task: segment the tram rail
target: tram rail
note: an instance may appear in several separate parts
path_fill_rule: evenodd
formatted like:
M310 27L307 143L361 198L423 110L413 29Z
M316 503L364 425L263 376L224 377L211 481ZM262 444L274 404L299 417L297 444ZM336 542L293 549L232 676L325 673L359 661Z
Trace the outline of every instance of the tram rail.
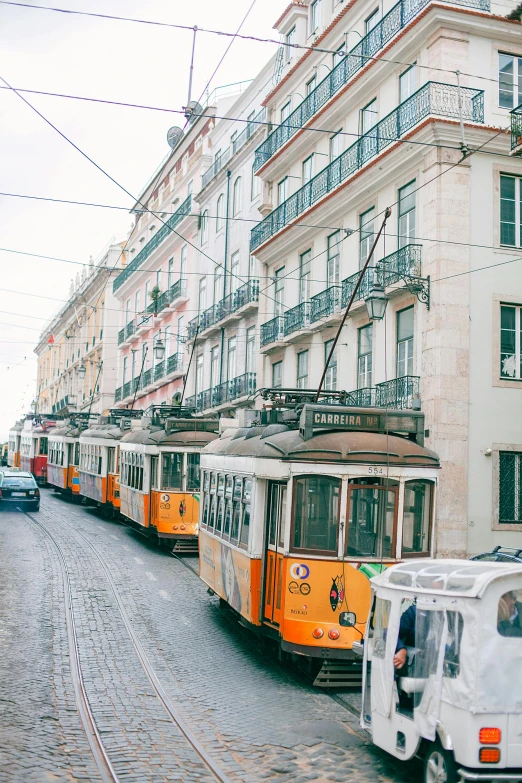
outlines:
M120 783L100 736L87 696L82 676L73 612L71 587L67 562L59 543L47 527L31 514L20 509L31 522L43 531L52 542L59 556L66 599L66 621L74 689L80 716L89 744L104 783ZM196 737L168 696L155 671L139 638L133 628L128 614L122 602L118 590L106 563L88 537L76 529L75 534L89 547L100 564L112 591L124 625L144 671L163 706L171 719L207 769L218 783L234 783L231 779L212 758Z

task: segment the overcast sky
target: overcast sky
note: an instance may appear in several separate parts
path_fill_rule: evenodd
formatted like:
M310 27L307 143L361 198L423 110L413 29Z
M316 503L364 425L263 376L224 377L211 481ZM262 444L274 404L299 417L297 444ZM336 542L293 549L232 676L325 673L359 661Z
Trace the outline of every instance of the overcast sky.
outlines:
M180 109L186 104L192 32L117 21L109 21L0 4L0 76L12 86ZM40 330L67 298L71 280L82 266L11 253L7 249L87 263L91 254L95 259L112 238L123 239L132 222L128 212L39 202L0 196L0 441L6 440L9 428L21 414L27 412L36 390L36 358L33 352ZM23 194L130 206L130 199L80 155L11 91L0 89L0 192ZM168 151L165 134L170 126L184 123L179 115L81 102L52 97L25 96L63 132L133 194L137 195ZM55 0L48 5L231 31L235 31L253 0L193 0ZM275 45L235 40L213 81L212 87L254 77L275 50ZM231 39L199 32L196 45L193 97L197 99ZM287 4L286 0L257 0L241 32L264 37L277 37L271 27ZM45 0L31 0L42 6Z

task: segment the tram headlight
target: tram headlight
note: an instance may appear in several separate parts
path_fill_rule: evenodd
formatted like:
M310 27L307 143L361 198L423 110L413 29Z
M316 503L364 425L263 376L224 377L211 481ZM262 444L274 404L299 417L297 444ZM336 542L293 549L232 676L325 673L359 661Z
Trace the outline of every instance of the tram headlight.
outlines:
M340 631L336 629L331 629L328 633L328 635L331 640L335 640L339 639L340 635Z
M312 631L312 635L315 639L319 639L323 637L324 633L324 631L320 628L316 628Z

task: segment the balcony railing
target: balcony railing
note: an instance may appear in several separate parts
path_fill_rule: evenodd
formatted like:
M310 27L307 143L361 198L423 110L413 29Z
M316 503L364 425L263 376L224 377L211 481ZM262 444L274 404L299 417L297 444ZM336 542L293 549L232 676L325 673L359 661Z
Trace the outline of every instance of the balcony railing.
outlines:
M263 165L337 93L372 58L407 24L429 4L430 0L400 0L383 18L331 71L286 119L284 124L278 126L256 150L254 166L255 172ZM489 0L445 0L448 4L490 11Z
M195 407L198 412L211 408L215 408L228 402L231 402L245 396L252 394L256 391L256 374L249 372L218 385L213 388L199 393L195 399Z
M135 257L123 270L114 281L113 286L113 292L116 292L126 281L132 273L136 271L163 241L175 228L181 221L186 216L191 212L191 198L190 194L183 203L169 219L154 235L145 245Z
M378 407L378 402L377 400L378 396L377 389L373 387L364 387L359 389L349 392L347 396L346 404L361 407Z
M332 286L311 298L310 303L310 322L312 323L322 318L327 317L340 310L341 304L341 286Z
M511 150L512 152L516 151L516 155L522 153L522 104L511 111Z
M336 188L372 159L429 115L459 119L459 87L452 85L435 82L428 82L383 119L302 187L275 209L251 231L251 248L252 252L276 233L295 219L324 196ZM479 123L484 122L483 91L469 88L461 88L460 92L463 120Z
M167 375L174 372L180 370L183 364L183 353L177 353L170 356L167 360L166 373Z
M276 316L276 317L261 325L261 332L260 343L261 347L280 340L284 337L284 316Z
M152 368L150 368L142 374L141 387L141 389L143 389L151 384L152 380Z
M118 345L120 345L124 342L125 338L125 328L122 329L118 331Z
M57 413L67 408L76 407L76 396L72 395L67 395L62 398L56 403L52 405L51 413Z
M118 387L115 391L115 402L117 402L121 401L122 397L122 387Z
M228 395L228 400L230 401L241 398L241 397L255 393L256 389L256 373L249 372L235 378L229 382Z
M122 392L123 398L125 398L129 396L131 392L131 383L130 381L123 383Z
M154 382L160 380L164 377L165 371L165 363L163 362L159 362L161 363L156 364L154 368L153 376L154 378Z
M197 332L201 333L206 329L218 323L239 310L247 304L251 302L257 302L259 297L259 280L251 280L203 312L201 315L191 320L188 324L188 339L194 338Z
M125 339L128 340L130 336L131 336L135 333L136 329L136 323L135 319L133 319L125 325Z
M196 396L191 396L186 398L185 403L186 407L191 408L195 408L196 406Z
M365 273L356 294L355 301L364 299L372 287L376 272L378 281L384 288L398 282L402 279L407 279L421 276L421 259L422 245L409 244L380 260L377 268L369 267ZM360 273L360 271L342 280L342 292L341 307L347 307Z
M199 411L205 410L212 407L212 389L208 389L199 393L198 393L196 401L196 409Z
M383 383L377 384L376 388L377 392L377 403L379 407L385 407L399 409L408 408L412 408L414 400L419 400L420 382L420 378L416 376L403 376Z
M288 310L284 314L284 335L287 336L291 333L304 329L310 322L310 302L306 301Z
M244 145L254 134L259 128L261 123L265 120L266 111L263 107L253 119L247 123L243 131L233 140L231 145L218 156L212 165L206 170L202 176L202 188L205 188L224 167L229 161Z

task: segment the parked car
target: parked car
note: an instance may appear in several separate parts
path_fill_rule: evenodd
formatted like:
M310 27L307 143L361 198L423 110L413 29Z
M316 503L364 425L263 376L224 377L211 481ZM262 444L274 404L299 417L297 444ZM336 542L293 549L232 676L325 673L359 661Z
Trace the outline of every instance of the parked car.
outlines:
M499 562L522 563L522 549L501 546L497 546L490 552L484 553L473 556L470 560L479 560Z
M14 471L3 469L0 473L0 508L10 504L36 511L40 509L40 491L34 477L31 473L15 470Z

